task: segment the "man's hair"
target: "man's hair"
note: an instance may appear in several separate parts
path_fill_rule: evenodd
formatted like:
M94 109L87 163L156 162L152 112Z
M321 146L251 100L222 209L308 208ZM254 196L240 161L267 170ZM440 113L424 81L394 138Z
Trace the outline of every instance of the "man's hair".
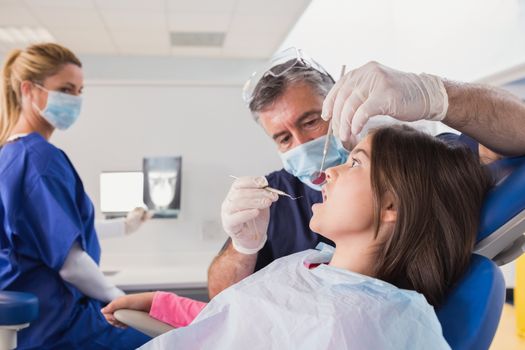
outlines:
M282 96L289 87L295 85L305 84L311 87L315 93L324 98L334 84L333 79L327 74L325 74L298 61L293 67L283 73L276 76L269 74L264 75L259 81L254 89L249 107L256 122L259 118L258 113L266 109ZM290 60L280 65L273 67L272 71L277 73L283 70L290 65Z
M491 179L486 169L481 166L478 159L465 147L453 147L434 137L404 125L399 125L372 130L371 183L374 195L376 238L380 231L380 217L383 196L388 190L393 196L397 214L393 232L377 244L377 256L374 276L402 288L412 289L422 293L430 304L438 307L446 294L465 272L469 264L477 233L481 207L484 196L491 185Z

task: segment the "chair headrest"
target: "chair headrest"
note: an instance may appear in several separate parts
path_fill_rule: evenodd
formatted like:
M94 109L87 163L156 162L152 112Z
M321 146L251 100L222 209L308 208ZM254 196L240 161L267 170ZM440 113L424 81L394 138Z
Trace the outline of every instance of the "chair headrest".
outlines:
M491 189L485 198L481 213L481 220L477 238L477 242L481 241L492 233L519 213L525 209L525 156L500 159L488 166L495 182L495 186Z

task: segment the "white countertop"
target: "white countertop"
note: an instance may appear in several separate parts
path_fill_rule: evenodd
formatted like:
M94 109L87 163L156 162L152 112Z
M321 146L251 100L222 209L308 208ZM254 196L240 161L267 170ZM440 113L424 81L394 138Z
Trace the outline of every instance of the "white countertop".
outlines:
M103 255L101 262L101 269L111 282L125 291L177 289L194 288L205 288L207 285L207 271L210 263L216 255L216 252L185 252L181 253L150 255Z

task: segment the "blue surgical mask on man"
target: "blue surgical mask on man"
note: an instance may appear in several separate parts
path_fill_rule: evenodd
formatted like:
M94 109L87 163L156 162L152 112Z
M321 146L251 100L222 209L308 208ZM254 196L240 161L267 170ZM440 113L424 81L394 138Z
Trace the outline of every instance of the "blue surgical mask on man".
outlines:
M35 85L48 93L47 102L44 109L40 110L37 105L33 103L34 108L54 127L61 130L65 130L72 126L79 118L82 102L82 97L68 94L56 91L49 90L35 83Z
M326 140L326 135L298 146L286 152L280 154L281 160L286 171L296 177L302 182L314 190L320 191L322 186L313 184L311 180L312 173L319 171L322 159L325 140ZM349 152L343 146L339 140L331 135L329 143L328 151L325 162L325 168L336 166L342 164L347 160Z

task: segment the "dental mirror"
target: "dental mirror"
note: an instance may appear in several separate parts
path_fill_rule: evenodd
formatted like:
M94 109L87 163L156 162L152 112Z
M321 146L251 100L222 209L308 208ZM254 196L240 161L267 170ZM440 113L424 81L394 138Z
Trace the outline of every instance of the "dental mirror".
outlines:
M322 185L326 180L326 175L324 171L324 165L328 151L328 147L332 131L332 122L333 118L330 118L328 129L323 150L323 154L321 163L320 170L313 173L310 177L311 182L315 185ZM345 75L346 65L343 65L341 70L340 79Z

